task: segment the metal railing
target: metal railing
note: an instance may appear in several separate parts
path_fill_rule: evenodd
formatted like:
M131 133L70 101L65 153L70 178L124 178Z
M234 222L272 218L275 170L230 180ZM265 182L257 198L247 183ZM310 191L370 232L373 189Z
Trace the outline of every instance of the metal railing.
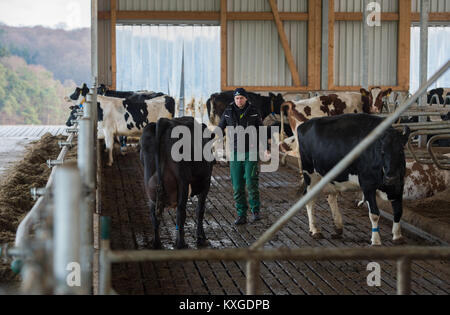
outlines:
M12 267L15 272L20 272L22 277L21 293L30 294L88 294L92 292L92 271L93 247L92 216L95 208L96 168L95 144L96 130L96 106L92 106L96 101L96 83L88 95L82 114L77 116L75 126L66 130L69 134L67 140L58 143L62 149L56 160L48 160L47 164L52 170L45 188L33 188L31 194L38 200L20 224L16 233L15 247L9 248L5 245L0 248L2 259L12 260ZM67 270L72 266L76 269L80 266L81 286L68 286L67 281ZM78 139L77 163L66 163L65 158L77 133ZM35 226L34 236L31 235Z
M419 96L426 92L428 87L450 67L449 60L438 72L411 97L402 104L393 114L388 117L363 140L344 158L330 171L304 196L295 204L256 241L248 249L195 250L157 251L153 250L125 251L114 251L110 250L109 231L109 221L102 217L102 235L100 257L100 294L109 294L114 293L111 287L111 263L154 261L219 260L247 261L246 275L247 279L246 286L246 294L258 294L259 269L261 261L268 260L355 260L376 259L397 260L397 294L410 294L411 290L410 283L411 261L415 259L425 260L440 259L450 260L450 247L419 247L409 246L394 248L305 248L295 249L262 249L263 245L268 241L296 214L313 198L322 191L324 187L349 165L407 110Z

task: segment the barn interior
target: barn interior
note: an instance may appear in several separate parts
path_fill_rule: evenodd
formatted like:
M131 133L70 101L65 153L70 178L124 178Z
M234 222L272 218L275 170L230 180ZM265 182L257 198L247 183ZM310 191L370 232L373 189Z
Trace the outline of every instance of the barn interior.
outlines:
M448 117L450 101L450 70L450 60L444 39L450 32L450 0L212 0L91 0L92 82L85 106L75 125L63 133L69 143L78 139L76 162L64 163L64 155L74 148L63 144L60 156L50 164L52 174L44 190L35 191L36 202L20 232L23 238L20 245L0 245L0 255L21 274L20 292L35 294L208 295L391 295L395 294L446 295L450 293L450 189L450 121ZM338 200L345 224L342 238L335 238L332 213L325 194L318 194L315 215L324 237L320 239L311 238L305 204L311 196L303 194L300 185L299 153L295 150L277 152L280 163L274 172L260 173L261 220L241 226L234 225L236 214L229 165L223 162L214 164L203 223L208 241L206 249L196 245L196 209L198 197L190 197L187 202L185 232L188 249L176 249L174 243L178 230L176 209L165 210L160 217L161 250L152 249L153 230L138 137L129 139L125 149L115 143L113 166L108 166L103 140L97 135L97 88L101 83L116 91L156 91L172 96L176 104L175 116L194 116L199 123L212 124L205 103L212 93L234 90L239 87L265 96L280 93L285 101L297 102L319 96L376 88L393 90L383 100L382 116L399 130L408 125L411 132L404 150L410 169L424 176L411 181L411 187L426 187L422 195L405 199L401 224L405 244L399 246L392 241L392 208L390 203L377 199L381 214L379 224L382 246L370 246L371 224L367 204L360 205L361 190L341 193ZM81 285L67 285L67 263L80 261ZM379 283L370 283L368 276L373 262L383 272ZM30 137L43 130L13 131L0 128L0 136L25 134ZM427 98L427 91L444 87L444 93Z

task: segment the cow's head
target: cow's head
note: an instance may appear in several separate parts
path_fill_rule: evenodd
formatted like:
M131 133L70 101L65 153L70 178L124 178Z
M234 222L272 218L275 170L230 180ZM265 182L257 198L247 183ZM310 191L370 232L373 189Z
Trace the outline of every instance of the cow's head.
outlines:
M284 99L280 92L276 95L270 92L269 94L271 106L271 112L274 112L278 114L280 111L280 105L284 103Z
M108 89L104 84L101 84L97 89L97 94L100 95L105 95L105 94Z
M66 123L66 126L71 127L76 119L77 118L76 115L78 111L81 107L77 105L73 105L75 106L70 106L70 110L71 110L69 117Z
M86 84L83 84L82 88L76 87L75 91L69 97L72 102L76 105L82 106L86 100L86 97L89 92L89 89Z
M383 184L387 186L399 186L403 187L403 182L405 174L405 162L404 147L408 140L410 132L409 127L405 126L402 132L392 129L386 130L381 138L381 150L383 163Z
M369 113L379 113L382 111L383 103L383 98L389 95L392 91L391 87L383 91L380 87L374 87L367 91L366 89L362 88L360 90L363 100L364 106L365 104L364 112Z

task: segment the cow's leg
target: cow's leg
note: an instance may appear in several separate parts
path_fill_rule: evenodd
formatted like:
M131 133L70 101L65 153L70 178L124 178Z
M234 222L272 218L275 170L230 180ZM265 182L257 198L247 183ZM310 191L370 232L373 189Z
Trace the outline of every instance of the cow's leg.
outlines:
M203 223L204 214L205 210L205 204L208 191L209 190L205 190L199 195L198 196L198 203L196 208L197 226L197 246L199 247L203 247L208 245L208 244L204 230Z
M188 196L188 187L182 187L188 185L180 185L178 188L179 195L178 196L178 200L176 218L176 241L175 245L177 249L187 248L184 237L185 236L184 229L185 222L186 218L186 207Z
M106 149L108 156L107 166L111 166L113 163L113 151L114 141L114 137L113 133L108 131L109 130L105 130L105 143Z
M156 215L156 204L152 201L150 201L150 209L152 224L154 231L154 236L152 244L153 249L161 249L161 244L159 230L159 224L158 219Z
M320 231L316 226L316 223L314 213L314 209L315 201L314 199L309 202L308 202L306 206L308 215L309 226L310 234L314 239L322 239L323 237L322 233Z
M379 221L380 213L376 203L376 191L374 190L372 191L365 191L364 194L365 199L367 202L369 210L369 217L371 221L372 227L372 231L371 244L372 246L376 246L381 245L381 238L380 238L378 222Z
M394 217L392 233L393 233L393 242L398 245L406 243L404 239L401 234L400 220L402 215L402 199L400 198L401 199L396 199L391 201L391 203L393 210Z
M342 238L343 230L343 222L341 214L338 207L337 198L337 194L329 194L327 198L328 203L329 203L332 214L333 219L335 226L335 234L331 235L333 239Z

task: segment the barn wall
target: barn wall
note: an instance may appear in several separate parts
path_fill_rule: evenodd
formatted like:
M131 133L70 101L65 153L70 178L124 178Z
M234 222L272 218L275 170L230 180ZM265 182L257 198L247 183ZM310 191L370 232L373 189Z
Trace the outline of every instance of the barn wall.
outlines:
M226 71L227 79L226 86L246 86L263 87L267 86L292 89L293 81L274 21L229 20L227 22L227 54ZM332 51L328 57L330 65L328 71L332 74L329 80L329 88L354 89L361 83L361 45L362 37L361 22L351 18L362 12L362 0L333 0L333 6L336 13L348 12L347 19L335 20L331 33L334 37ZM383 20L381 27L371 27L369 34L369 85L396 86L401 89L405 88L408 74L402 73L398 79L399 61L402 57L398 55L399 31L399 22L391 15L389 20ZM117 11L179 11L220 12L221 0L117 0ZM300 21L283 21L284 28L299 75L301 86L310 88L314 82L308 82L308 62L311 66L312 59L308 57L308 43L315 43L308 40L308 20ZM111 65L111 46L109 17L99 19L99 83L112 84ZM271 12L269 0L227 0L227 13L250 12ZM296 12L301 13L308 13L308 0L277 0L278 9L280 13ZM450 11L450 0L430 0L431 4L430 13L448 13L441 16L445 22ZM382 12L390 14L399 12L399 0L377 0L381 5ZM125 21L116 20L120 24L149 24L159 22L151 20L139 21L129 19ZM110 12L110 0L99 0L99 11ZM420 0L411 0L413 15L417 16L420 6ZM317 68L311 68L309 75L311 81L320 81L310 77L317 73ZM208 22L218 25L220 20ZM440 24L448 25L448 21Z
M117 9L125 11L220 11L220 0L117 0Z
M450 12L450 0L431 0L430 3L430 12ZM420 12L420 0L412 0L412 12Z
M227 45L228 55L228 66L227 73L229 86L249 85L254 86L289 86L293 85L291 73L288 66L283 48L281 44L275 23L271 21L228 21L228 41ZM307 76L308 26L307 21L284 21L283 25L301 81L302 86L308 85ZM228 2L228 12L271 12L269 0L252 0L248 1L232 0ZM279 12L308 12L308 0L282 0L277 2Z
M334 84L337 86L359 86L361 82L362 68L362 22L358 21L336 21L334 27ZM369 85L388 85L393 86L397 85L397 57L398 35L398 21L382 21L381 27L369 27L369 36L367 40L369 47ZM335 12L362 12L362 0L335 0ZM381 12L398 12L398 0L383 0L378 2L381 6Z
M110 20L99 20L98 23L98 83L101 84L112 85L111 62L111 39ZM110 11L110 0L99 0L98 3L99 11Z
M363 0L335 0L335 12L362 12L362 6ZM379 0L375 2L378 2L381 6L381 11L384 12L398 12L398 0Z
M335 45L334 56L335 71L334 72L334 81L336 86L360 86L362 69L362 31L361 22L349 21L336 21L334 32L334 41ZM398 22L382 22L380 27L371 27L369 30L369 36L367 40L369 45L369 85L397 85L397 52Z

